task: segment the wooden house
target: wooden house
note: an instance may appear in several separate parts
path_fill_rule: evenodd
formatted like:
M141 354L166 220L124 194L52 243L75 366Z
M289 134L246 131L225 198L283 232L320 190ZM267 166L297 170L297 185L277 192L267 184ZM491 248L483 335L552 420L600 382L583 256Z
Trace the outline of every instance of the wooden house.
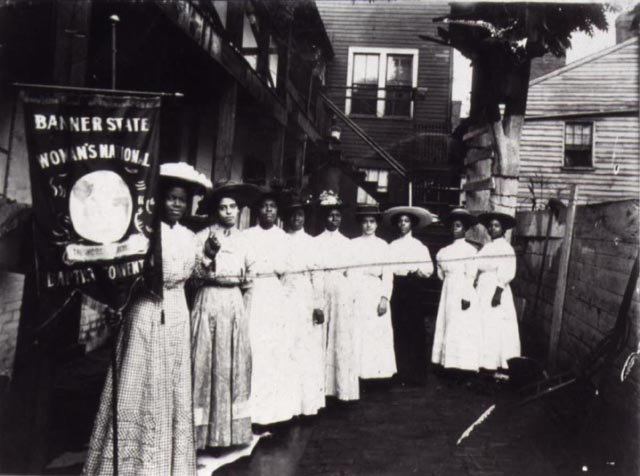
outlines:
M432 20L449 12L449 4L416 0L405 0L370 2L362 0L317 0L317 5L333 46L334 57L327 70L327 96L335 108L336 122L341 131L340 157L362 175L345 174L340 185L342 195L352 204L378 202L384 207L396 204L406 204L409 199L408 183L412 182L412 202L431 208L451 201L449 190L451 177L447 160L447 142L451 127L451 97L453 56L450 48L419 39L420 34L436 35L436 25ZM452 188L456 188L456 176ZM456 191L453 200L458 200Z
M518 209L543 209L550 197L566 198L569 184L578 184L578 204L587 204L633 198L637 198L640 190L640 158L639 129L638 36L633 36L622 42L535 79L530 84L526 117L521 142L521 157L518 200Z

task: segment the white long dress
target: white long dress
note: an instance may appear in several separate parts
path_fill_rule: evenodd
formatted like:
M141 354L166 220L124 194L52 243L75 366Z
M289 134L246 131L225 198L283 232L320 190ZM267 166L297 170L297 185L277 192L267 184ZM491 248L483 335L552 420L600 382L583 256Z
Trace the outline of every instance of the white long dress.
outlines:
M314 247L314 239L302 230L288 233L287 251L288 257L287 271L282 280L288 302L292 313L294 329L294 344L291 350L291 359L296 365L299 376L300 390L299 408L296 413L306 415L316 414L325 404L325 397L323 335L323 325L313 323L313 309L322 309L322 284L321 273L316 271L319 266L317 255L311 251Z
M324 285L323 299L325 342L325 395L336 397L342 401L359 400L359 360L357 352L357 332L355 316L353 314L353 297L350 282L346 276L346 272L352 259L351 252L351 241L338 231L331 232L326 230L315 238L317 252L322 261Z
M474 288L474 282L477 272L476 249L463 238L455 240L453 244L441 249L436 256L436 261L438 277L444 281L438 309L436 326L432 351L432 362L441 365L446 368L453 368L477 371L480 367L482 328L481 316L478 314L476 292ZM460 304L463 299L470 302L470 307L463 311Z
M509 283L514 279L516 270L516 260L515 253L511 245L502 237L486 244L478 254L478 271L477 292L479 303L478 311L482 319L483 337L481 367L488 369L507 368L507 362L510 358L520 356L520 342L517 319L513 298ZM492 308L491 303L497 286L503 288L500 305Z
M360 377L364 379L383 378L390 378L396 371L396 366L391 318L391 306L389 301L387 311L382 317L377 314L378 306L382 297L390 299L393 282L393 273L388 265L389 257L389 246L384 240L372 235L359 237L352 240L352 246L353 266L349 268L348 273L354 295L354 309L357 325Z
M290 357L294 342L294 322L285 295L285 291L279 277L285 272L287 264L287 235L283 230L275 226L267 230L255 225L242 233L247 255L247 277L253 282L245 296L246 310L249 320L249 330L252 358L251 397L251 422L264 425L288 420L296 414L299 407L300 397L299 375L295 364Z

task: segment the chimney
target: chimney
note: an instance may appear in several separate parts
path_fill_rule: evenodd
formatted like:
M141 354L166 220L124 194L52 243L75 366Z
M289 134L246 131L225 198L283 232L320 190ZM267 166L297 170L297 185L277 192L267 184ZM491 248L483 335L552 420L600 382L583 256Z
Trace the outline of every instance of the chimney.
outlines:
M634 37L638 36L639 32L640 8L640 4L637 4L631 11L624 12L617 16L615 21L616 37L616 45Z

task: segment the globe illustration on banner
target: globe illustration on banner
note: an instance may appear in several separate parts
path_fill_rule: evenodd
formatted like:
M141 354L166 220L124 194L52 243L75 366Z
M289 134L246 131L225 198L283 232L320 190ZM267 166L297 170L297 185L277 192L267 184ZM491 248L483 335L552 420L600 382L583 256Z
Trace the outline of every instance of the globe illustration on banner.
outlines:
M122 178L113 171L100 170L86 174L77 180L71 190L69 206L71 221L76 232L83 238L90 241L103 244L116 242L124 236L130 225L133 207L133 200L128 187Z

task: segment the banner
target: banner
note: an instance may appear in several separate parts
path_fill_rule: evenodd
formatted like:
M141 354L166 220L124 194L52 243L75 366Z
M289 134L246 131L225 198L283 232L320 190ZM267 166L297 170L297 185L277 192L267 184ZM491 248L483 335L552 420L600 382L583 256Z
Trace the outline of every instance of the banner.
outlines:
M159 271L153 269L153 251L159 249L156 231L156 194L159 166L157 150L159 128L160 98L100 95L75 92L42 92L22 91L35 223L34 240L40 307L47 317L55 314L76 290L115 309L120 309L126 304L134 286L144 277L154 276L152 289L161 294Z

